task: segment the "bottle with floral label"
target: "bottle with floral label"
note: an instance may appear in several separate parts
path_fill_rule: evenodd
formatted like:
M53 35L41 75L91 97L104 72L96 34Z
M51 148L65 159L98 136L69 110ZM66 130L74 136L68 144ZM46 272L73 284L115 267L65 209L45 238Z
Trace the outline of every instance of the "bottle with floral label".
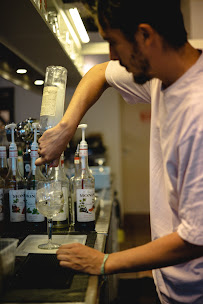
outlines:
M36 203L36 192L38 180L39 181L45 180L45 176L42 174L41 169L40 167L35 165L35 162L38 157L38 152L37 133L38 123L33 123L32 126L34 130L34 140L31 146L31 170L28 176L27 181L27 186L25 191L26 209L26 226L27 230L31 233L41 233L46 231L46 224L45 217L37 210Z
M15 233L22 233L25 229L25 182L19 172L17 162L17 147L14 141L14 130L17 125L13 123L6 126L6 128L11 128L12 141L9 147L9 170L5 180L4 206L4 212L5 226L7 231Z
M75 182L76 199L75 204L75 231L95 231L95 180L89 169L88 164L88 146L85 140L85 130L87 127L86 123L82 125L77 126L82 129L82 139L80 143L80 149L79 153L81 161L81 173L79 178Z

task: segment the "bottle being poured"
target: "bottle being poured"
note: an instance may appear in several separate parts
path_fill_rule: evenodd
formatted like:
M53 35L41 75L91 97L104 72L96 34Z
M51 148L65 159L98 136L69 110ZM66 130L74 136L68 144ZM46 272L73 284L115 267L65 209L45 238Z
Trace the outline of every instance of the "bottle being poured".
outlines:
M85 139L85 131L87 127L87 124L79 124L78 128L82 129L82 139L79 146L79 154L81 162L81 175L77 178L75 188L76 193L75 210L75 231L95 231L95 180L89 169L88 162L88 145Z

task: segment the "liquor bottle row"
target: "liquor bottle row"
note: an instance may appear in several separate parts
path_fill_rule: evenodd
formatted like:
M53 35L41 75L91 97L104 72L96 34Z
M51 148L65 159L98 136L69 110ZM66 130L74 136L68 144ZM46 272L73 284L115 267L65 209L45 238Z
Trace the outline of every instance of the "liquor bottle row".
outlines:
M44 233L46 230L46 222L45 218L40 212L40 208L37 207L37 187L40 182L52 180L61 182L64 201L63 209L57 215L53 216L53 229L57 232L66 232L70 230L83 231L91 231L95 229L95 197L94 178L91 173L88 166L88 147L85 138L85 129L88 125L81 125L78 127L82 128L82 139L74 156L75 175L69 180L66 175L64 169L64 161L62 153L58 167L50 167L47 171L35 165L35 162L38 157L37 129L39 124L33 122L34 136L34 140L31 146L31 164L30 171L26 179L20 174L18 166L17 147L14 141L14 133L15 123L6 127L11 129L11 142L9 148L9 163L7 159L6 147L0 146L0 236L9 233L16 233L20 235L26 233Z

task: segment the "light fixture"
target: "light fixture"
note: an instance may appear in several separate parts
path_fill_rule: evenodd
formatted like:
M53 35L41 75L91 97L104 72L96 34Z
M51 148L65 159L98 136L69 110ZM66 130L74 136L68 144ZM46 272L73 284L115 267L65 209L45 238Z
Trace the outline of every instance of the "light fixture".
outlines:
M22 69L18 69L17 68L16 73L20 74L24 74L28 72L26 71L28 70L24 69L20 68Z
M74 23L81 40L83 43L87 43L91 40L90 39L85 28L82 20L79 13L77 8L72 8L68 10L70 11L69 12Z
M44 83L44 81L42 80L35 80L34 84L37 85L43 85Z

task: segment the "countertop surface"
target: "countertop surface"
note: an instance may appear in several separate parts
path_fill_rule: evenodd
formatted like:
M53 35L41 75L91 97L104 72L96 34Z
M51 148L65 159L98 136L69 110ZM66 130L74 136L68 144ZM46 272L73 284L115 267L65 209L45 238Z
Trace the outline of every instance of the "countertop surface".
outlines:
M39 260L39 254L37 258L40 262L36 261L35 254L31 253L27 256L17 256L16 259L17 277L16 274L8 290L0 299L0 303L56 303L71 303L78 304L80 303L93 304L97 302L98 292L102 277L78 273L71 271L67 274L62 272L63 268L56 267L55 277L51 280L52 273L48 264L46 269L46 263L53 264L53 259L47 258L43 260ZM100 251L104 252L110 224L112 208L112 200L109 199L110 197L108 192L102 192L100 195L99 211L96 223L95 232L87 233L86 245L94 248ZM59 282L64 275L65 280L68 275L67 285ZM79 235L78 233L68 232L71 235ZM22 266L25 270L21 278ZM44 287L39 288L42 280ZM44 271L40 276L40 270L44 269ZM58 284L52 283L57 281L57 275L58 277ZM49 281L52 288L47 288L49 285ZM47 281L45 276L44 272L47 274ZM39 264L43 265L43 267L37 266ZM42 278L37 283L38 278ZM52 257L56 256L51 254Z

